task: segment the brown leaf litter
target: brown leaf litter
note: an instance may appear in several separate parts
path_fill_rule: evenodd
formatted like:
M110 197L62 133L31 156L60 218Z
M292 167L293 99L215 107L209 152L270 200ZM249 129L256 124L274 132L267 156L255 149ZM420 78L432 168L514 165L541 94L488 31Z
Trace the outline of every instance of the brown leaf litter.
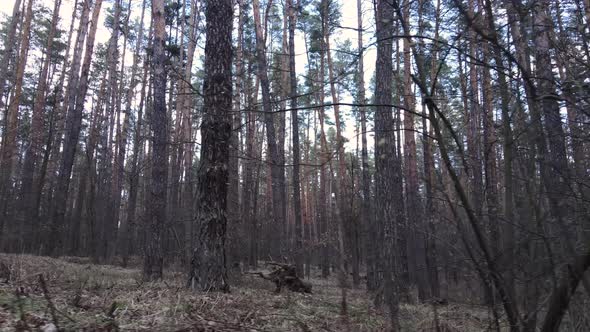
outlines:
M37 256L0 254L0 331L209 331L387 331L386 313L376 308L364 289L350 289L348 293L348 316L345 320L340 314L340 292L336 279L307 279L313 286L314 294L306 294L286 292L275 294L273 284L250 275L235 276L230 294L197 292L185 288L185 275L180 272L167 272L165 280L151 283L142 283L140 270L107 265L93 265L84 260L58 259ZM438 309L440 331L486 331L488 312L463 306L449 305ZM404 305L400 309L400 318L404 331L435 331L433 309L427 305Z

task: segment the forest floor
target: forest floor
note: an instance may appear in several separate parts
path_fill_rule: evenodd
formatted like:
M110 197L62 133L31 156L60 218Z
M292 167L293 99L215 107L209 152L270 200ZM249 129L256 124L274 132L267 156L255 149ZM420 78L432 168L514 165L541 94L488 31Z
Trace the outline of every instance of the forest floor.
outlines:
M348 289L348 314L345 320L340 314L341 291L335 278L307 280L313 285L313 294L292 293L285 290L280 294L274 294L274 284L251 275L245 275L235 280L230 294L194 292L185 288L185 277L183 273L167 272L165 280L148 284L141 281L141 270L107 265L92 265L81 259L63 257L59 259L26 255L12 255L0 254L0 331L40 331L51 332L59 330L74 331L114 331L118 330L141 331L364 331L387 331L387 313L374 307L371 300L364 290ZM457 304L438 306L439 323L443 331L486 331L488 327L488 314L485 309ZM429 305L413 305L401 304L400 319L403 331L435 331L433 307Z

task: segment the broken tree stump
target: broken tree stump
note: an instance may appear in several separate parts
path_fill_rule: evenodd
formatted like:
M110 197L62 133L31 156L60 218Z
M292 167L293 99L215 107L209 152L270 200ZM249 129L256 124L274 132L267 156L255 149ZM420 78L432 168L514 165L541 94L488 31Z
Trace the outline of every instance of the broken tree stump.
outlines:
M262 272L250 272L250 274L257 275L266 280L272 281L276 286L275 292L280 293L283 287L284 287L293 292L308 293L312 293L312 286L311 284L300 279L297 275L295 265L272 262L266 262L266 265L274 266L272 272L266 275Z

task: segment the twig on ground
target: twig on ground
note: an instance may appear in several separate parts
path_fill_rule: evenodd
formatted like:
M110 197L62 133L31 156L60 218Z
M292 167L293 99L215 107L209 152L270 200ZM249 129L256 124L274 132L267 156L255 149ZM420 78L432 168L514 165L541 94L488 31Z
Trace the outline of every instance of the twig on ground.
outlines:
M58 331L59 329L60 331L59 324L57 313L61 314L63 316L72 322L77 322L65 313L57 309L52 300L49 293L43 274L39 274L39 280L41 287L43 291L45 300L48 302L48 308L49 306L51 317L52 315L53 322Z
M19 311L20 319L23 324L24 329L29 329L28 325L26 321L26 315L24 309L23 300L21 296L23 292L21 287L18 287L15 292L15 293L17 304Z
M56 313L56 309L54 303L53 303L49 294L45 280L43 276L43 274L39 274L38 276L40 284L44 294L44 297L48 304L53 321L54 324L59 331L59 321Z

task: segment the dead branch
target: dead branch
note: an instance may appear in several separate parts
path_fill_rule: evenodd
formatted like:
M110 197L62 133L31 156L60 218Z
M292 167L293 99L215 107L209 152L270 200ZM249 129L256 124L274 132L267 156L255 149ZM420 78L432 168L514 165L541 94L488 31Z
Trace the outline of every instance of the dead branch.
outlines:
M257 275L266 280L274 282L276 286L275 292L279 294L285 285L290 291L304 293L312 293L312 285L300 279L297 275L295 266L289 264L272 262L265 262L266 265L275 266L274 270L270 273L266 275L262 272L246 272L246 274L250 274Z
M56 308L50 296L43 274L39 274L38 276L41 288L42 288L44 295L44 297L48 304L54 325L59 331L59 321L56 312Z
M45 300L48 302L48 308L49 306L51 317L52 315L53 322L58 331L59 329L60 331L57 313L61 314L63 316L72 322L77 322L65 313L57 309L52 300L49 293L43 274L39 274L38 276L41 288L42 288L44 295Z

